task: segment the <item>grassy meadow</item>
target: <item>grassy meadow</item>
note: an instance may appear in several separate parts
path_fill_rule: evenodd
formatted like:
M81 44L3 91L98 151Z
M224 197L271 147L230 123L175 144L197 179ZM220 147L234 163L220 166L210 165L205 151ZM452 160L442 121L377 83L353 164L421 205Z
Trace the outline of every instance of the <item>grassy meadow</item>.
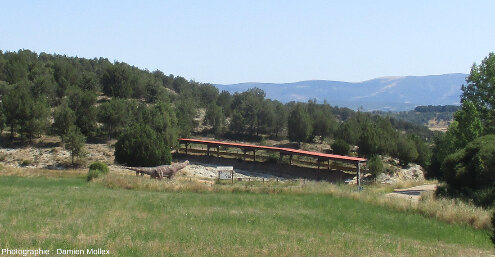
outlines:
M390 208L353 199L317 192L256 192L239 190L221 191L189 190L167 190L159 192L152 190L111 188L102 181L87 183L82 172L76 172L71 175L60 176L56 173L40 176L23 177L14 175L0 176L0 248L73 249L100 248L110 250L111 256L487 256L495 254L486 229L475 229L469 225L450 224L431 218L427 218L418 213L398 211Z

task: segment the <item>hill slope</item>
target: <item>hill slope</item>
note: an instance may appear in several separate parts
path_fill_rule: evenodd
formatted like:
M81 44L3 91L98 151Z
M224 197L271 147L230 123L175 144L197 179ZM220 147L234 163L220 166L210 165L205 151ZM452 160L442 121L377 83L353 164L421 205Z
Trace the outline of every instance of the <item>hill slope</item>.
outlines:
M230 92L241 92L253 87L257 87L264 90L268 98L275 99L283 102L296 101L306 101L310 99L316 99L319 101L327 100L331 105L351 108L356 109L362 106L366 110L389 110L393 111L410 110L419 105L444 105L459 104L459 97L461 93L461 85L465 83L466 74L452 74L421 76L391 77L379 78L361 82L354 83L337 81L315 80L279 84L273 83L245 83L225 85L214 85L221 90L226 90Z

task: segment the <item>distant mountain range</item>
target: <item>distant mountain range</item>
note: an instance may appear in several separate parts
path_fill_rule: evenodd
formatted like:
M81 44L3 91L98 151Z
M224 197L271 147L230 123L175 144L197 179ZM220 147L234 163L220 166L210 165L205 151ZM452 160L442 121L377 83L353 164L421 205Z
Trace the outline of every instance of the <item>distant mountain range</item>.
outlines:
M357 109L361 107L365 110L399 111L410 110L419 105L456 105L460 104L461 87L465 83L466 74L456 73L452 74L421 76L385 77L355 83L349 82L318 80L312 80L290 83L244 83L225 85L218 84L214 85L221 90L226 90L232 93L245 91L251 88L257 87L265 91L267 98L278 100L282 102L297 101L301 101L305 102L311 99L316 99L320 102L326 101L333 106L346 107Z

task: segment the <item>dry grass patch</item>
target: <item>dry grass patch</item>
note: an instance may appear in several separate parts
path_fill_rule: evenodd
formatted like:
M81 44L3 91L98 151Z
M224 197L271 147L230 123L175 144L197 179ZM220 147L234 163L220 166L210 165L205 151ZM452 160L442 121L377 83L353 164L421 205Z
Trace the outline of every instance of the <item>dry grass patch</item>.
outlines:
M0 176L10 176L33 177L50 177L54 178L61 177L79 177L87 174L87 169L66 169L62 170L34 168L19 168L8 166L4 166L0 164Z
M244 182L217 182L210 180L181 177L171 180L152 180L147 177L139 177L114 174L110 174L96 180L96 182L108 188L119 188L163 192L224 192L233 193L240 192L267 194L327 194L339 197L348 198L390 208L398 211L416 213L426 217L431 217L452 224L461 224L468 225L477 229L491 229L491 211L461 201L435 197L432 193L424 195L417 203L402 199L384 197L384 193L388 193L398 188L406 188L419 185L425 182L411 181L393 185L381 185L367 186L364 191L358 192L355 186L333 184L325 182L314 182L290 181L268 182L263 183L258 181Z

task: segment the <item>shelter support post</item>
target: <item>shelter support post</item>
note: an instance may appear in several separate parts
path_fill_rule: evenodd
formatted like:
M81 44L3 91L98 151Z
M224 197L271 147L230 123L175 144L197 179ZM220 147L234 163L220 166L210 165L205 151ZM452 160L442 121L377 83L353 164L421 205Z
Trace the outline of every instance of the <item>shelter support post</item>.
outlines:
M356 163L357 171L357 183L358 189L360 192L361 188L361 180L360 167L360 163L358 162Z

